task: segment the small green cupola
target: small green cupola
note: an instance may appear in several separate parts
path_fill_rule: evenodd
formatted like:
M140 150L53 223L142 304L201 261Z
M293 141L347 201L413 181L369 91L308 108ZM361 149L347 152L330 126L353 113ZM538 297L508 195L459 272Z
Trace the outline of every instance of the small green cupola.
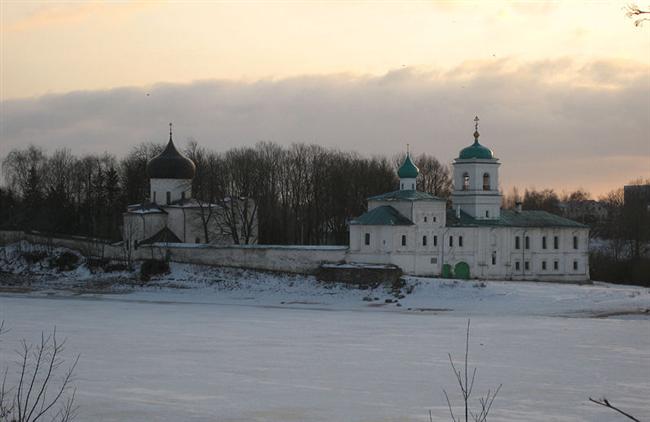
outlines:
M412 160L409 149L407 144L407 153L403 163L398 170L398 176L400 180L400 190L416 191L416 181L419 174L419 170Z
M478 139L480 135L478 131L478 117L476 116L474 120L475 122L474 142L472 145L465 148L460 151L458 159L494 159L494 155L492 151L488 148L484 146L479 143Z
M401 179L409 178L407 179L415 178L419 175L419 171L418 167L414 164L412 160L409 151L407 154L403 163L398 170L398 177Z

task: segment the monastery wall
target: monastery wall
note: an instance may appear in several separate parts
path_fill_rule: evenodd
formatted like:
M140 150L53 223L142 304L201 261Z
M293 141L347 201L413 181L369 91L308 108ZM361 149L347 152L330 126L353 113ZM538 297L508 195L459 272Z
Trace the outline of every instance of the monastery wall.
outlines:
M297 246L275 245L220 245L175 243L177 244L163 244L143 245L132 251L131 260L166 259L175 262L254 269L295 273L315 273L323 263L337 263L345 261L348 248L344 246ZM59 247L63 247L78 251L86 256L96 256L119 260L127 260L129 254L122 246L109 244L102 240L71 236L52 237L41 234L31 234L18 231L0 231L0 246L24 240L31 243Z

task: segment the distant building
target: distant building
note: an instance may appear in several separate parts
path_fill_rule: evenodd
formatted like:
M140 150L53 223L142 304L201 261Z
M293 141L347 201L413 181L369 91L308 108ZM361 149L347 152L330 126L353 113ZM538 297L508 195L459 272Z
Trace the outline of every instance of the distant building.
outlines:
M257 220L256 209L252 200L239 198L224 198L216 203L208 203L192 198L192 181L195 175L195 164L177 150L173 142L170 123L170 134L168 143L163 152L149 161L147 165L147 172L150 179L150 200L144 203L129 205L123 216L123 237L129 246L134 248L141 244L162 243L205 243L218 244L257 243ZM247 208L248 213L242 213L243 206Z
M416 182L419 172L408 152L398 174L400 181L399 190L368 198L368 211L351 222L349 260L357 262L395 264L408 274L453 276L459 278L477 277L490 279L547 280L583 281L589 279L588 254L589 228L582 224L544 211L530 210L502 210L498 181L500 163L491 150L479 143L478 122L477 117L473 144L461 150L453 165L453 177L452 210L447 209L445 200L416 190Z
M624 206L627 208L631 207L634 208L643 209L650 212L650 184L646 184L644 185L628 185L624 186Z
M560 203L560 208L564 217L584 223L592 223L601 222L607 220L609 212L607 205L602 202L594 200L575 200L573 201L568 201Z

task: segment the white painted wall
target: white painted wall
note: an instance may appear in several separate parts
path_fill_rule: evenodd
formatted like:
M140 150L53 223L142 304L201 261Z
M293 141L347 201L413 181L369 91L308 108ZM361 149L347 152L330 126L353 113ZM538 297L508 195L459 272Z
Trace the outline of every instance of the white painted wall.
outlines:
M454 209L460 206L463 211L476 218L481 219L494 219L498 218L500 214L501 198L499 191L499 173L498 171L500 164L497 159L488 160L478 159L463 160L457 159L453 164L453 175L454 189L452 193L452 201ZM487 173L490 177L490 190L483 190L483 175ZM465 173L469 174L469 186L467 190L463 190Z
M150 181L150 201L159 205L167 205L167 192L170 192L170 202L182 199L184 193L184 197L188 199L191 198L191 193L192 179L162 179L152 178Z
M416 190L416 178L403 178L401 179L400 180L400 190Z
M348 258L351 262L390 263L400 266L405 273L417 275L439 275L445 262L453 267L460 262L466 262L470 268L470 276L478 278L495 279L566 281L584 281L589 279L588 254L588 228L539 228L529 229L506 227L474 227L446 228L419 224L415 226L351 226L351 240ZM370 234L371 244L365 245L365 232ZM547 249L542 248L542 236L547 236ZM578 249L573 249L573 235L578 238ZM553 240L556 235L559 240L558 250L554 248ZM520 249L516 249L515 236L520 236ZM525 236L529 237L529 249L525 248ZM406 247L401 244L402 236L406 236ZM578 269L573 269L573 261L577 261ZM423 244L423 236L427 236L427 245ZM558 270L554 269L554 261L558 261ZM525 269L525 262L529 262L529 268ZM495 264L491 263L494 252ZM449 238L454 241L450 247ZM546 270L543 266L542 262L546 262ZM462 235L462 247L459 241ZM516 262L520 263L517 271Z

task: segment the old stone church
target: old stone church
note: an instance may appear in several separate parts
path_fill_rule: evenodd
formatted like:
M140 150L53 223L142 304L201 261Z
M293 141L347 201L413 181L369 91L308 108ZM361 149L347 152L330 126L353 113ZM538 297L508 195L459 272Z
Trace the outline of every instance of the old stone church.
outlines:
M354 262L395 264L408 274L453 276L458 278L515 279L581 281L589 279L588 246L589 228L582 224L544 211L515 209L511 210L501 209L501 195L498 188L500 161L489 148L479 143L478 118L476 120L473 144L462 149L453 163L453 178L452 209L447 209L446 200L416 190L416 182L419 172L408 153L398 171L400 181L399 190L368 198L368 211L351 222L349 259Z
M150 183L150 193L149 200L142 203L129 205L123 216L123 237L128 246L132 248L145 244L162 243L206 243L220 245L226 245L248 243L257 243L257 211L253 199L228 197L219 199L216 203L201 201L192 197L192 182L196 171L195 164L177 150L173 141L170 123L169 140L164 150L147 163L147 172Z

